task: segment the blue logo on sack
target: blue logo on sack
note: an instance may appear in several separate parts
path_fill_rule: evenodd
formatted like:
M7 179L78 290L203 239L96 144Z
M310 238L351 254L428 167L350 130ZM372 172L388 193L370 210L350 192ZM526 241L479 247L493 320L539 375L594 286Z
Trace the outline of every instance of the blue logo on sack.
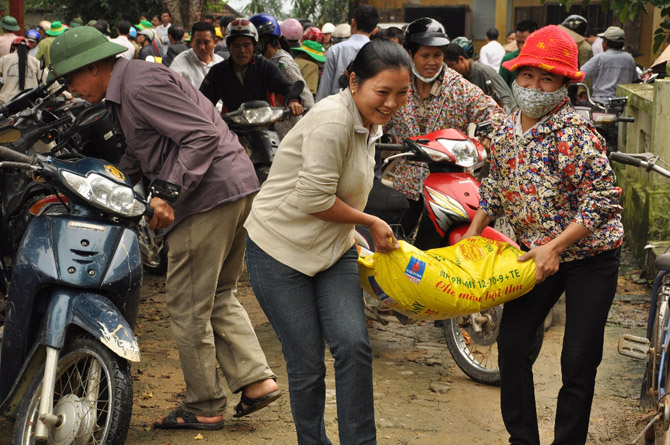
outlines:
M423 276L426 267L426 263L414 257L410 257L410 260L407 267L405 271L405 275L409 278L409 280L416 284L419 284Z
M373 276L369 276L368 280L372 289L375 294L382 302L388 304L392 304L396 302L388 295L384 292L376 281Z

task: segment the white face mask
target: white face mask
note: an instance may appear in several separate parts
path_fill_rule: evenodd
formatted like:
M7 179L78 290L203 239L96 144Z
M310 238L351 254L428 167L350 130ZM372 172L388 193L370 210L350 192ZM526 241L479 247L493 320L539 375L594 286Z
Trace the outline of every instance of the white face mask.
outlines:
M424 77L420 74L419 73L413 61L412 62L412 71L415 76L420 80L425 83L431 83L435 81L439 76L441 73L443 69L443 64L433 77L429 77L431 78Z
M522 113L528 117L534 119L538 119L551 111L560 104L562 100L566 97L568 93L566 84L564 84L557 90L553 92L546 92L531 88L526 88L519 85L515 80L513 83L513 92Z

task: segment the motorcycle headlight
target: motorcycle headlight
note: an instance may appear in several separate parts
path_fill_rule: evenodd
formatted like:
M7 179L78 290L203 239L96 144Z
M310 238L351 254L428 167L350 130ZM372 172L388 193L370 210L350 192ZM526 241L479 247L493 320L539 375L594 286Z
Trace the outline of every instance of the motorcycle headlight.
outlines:
M438 142L454 156L455 164L462 167L467 168L471 167L483 160L487 158L485 152L482 159L481 159L478 151L473 141L469 140L438 139Z
M259 108L246 109L240 114L232 117L233 121L238 124L259 125L271 124L283 116L283 110L278 109L274 109L271 107L261 107Z
M128 186L117 183L99 174L93 173L85 177L68 171L61 171L61 177L64 184L71 190L94 206L101 209L126 217L135 217L144 214L146 207L144 203L136 199L132 188Z

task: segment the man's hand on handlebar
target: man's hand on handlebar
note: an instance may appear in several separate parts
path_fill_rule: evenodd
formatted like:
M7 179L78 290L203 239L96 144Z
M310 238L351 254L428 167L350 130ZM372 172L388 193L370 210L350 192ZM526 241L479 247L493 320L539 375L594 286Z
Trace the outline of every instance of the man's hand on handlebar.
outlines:
M173 209L167 202L160 198L155 197L151 199L150 204L154 211L153 216L149 222L149 227L152 229L160 229L168 227L174 220L174 213Z

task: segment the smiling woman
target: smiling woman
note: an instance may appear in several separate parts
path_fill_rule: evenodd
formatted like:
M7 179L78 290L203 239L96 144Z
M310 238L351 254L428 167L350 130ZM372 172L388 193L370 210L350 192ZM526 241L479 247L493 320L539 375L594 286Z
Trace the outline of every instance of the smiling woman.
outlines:
M376 443L370 347L357 268L357 254L354 245L354 225L365 225L370 228L377 251L388 252L398 247L389 226L379 218L362 212L374 178L374 143L381 135L382 127L407 100L410 78L410 61L406 52L397 44L380 38L362 47L350 68L349 87L320 101L286 136L281 142L267 180L256 197L248 221L247 259L250 281L259 302L280 339L287 366L291 404L299 443L330 443L324 430L325 386L324 339L334 356L340 442L348 444Z

